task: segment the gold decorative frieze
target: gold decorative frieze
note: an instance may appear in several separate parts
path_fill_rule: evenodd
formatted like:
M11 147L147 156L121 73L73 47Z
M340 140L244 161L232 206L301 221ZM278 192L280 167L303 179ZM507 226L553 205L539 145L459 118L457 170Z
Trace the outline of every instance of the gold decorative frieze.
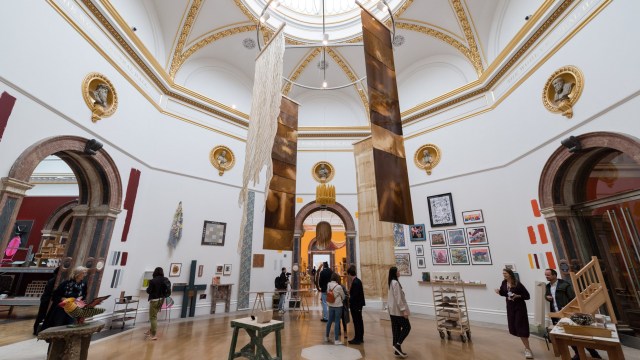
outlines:
M183 56L183 50L190 33L192 27L196 19L201 7L203 0L192 0L191 6L188 12L187 16L185 20L175 48L173 57L169 72L170 79L174 79L177 72L181 65L184 61Z
M109 117L116 111L118 104L117 94L113 85L110 80L100 73L89 73L84 79L82 85L82 93L84 101L91 111L92 115L91 119L94 123L103 118Z
M304 70L314 58L318 56L322 49L318 47L313 49L309 53L298 65L291 74L289 78L292 81L296 81ZM282 90L283 95L287 96L292 88L292 84L287 81Z
M400 22L396 22L396 28L399 29L409 30L427 35L442 41L452 46L465 56L469 61L469 62L473 64L473 56L471 51L461 42L457 40L451 36L444 33L438 30L425 26L412 23Z
M311 172L312 176L317 182L322 183L328 183L334 178L335 172L333 165L326 161L320 161L313 166Z
M437 166L440 161L441 157L441 151L436 145L432 144L425 144L418 149L414 155L414 162L417 167L422 170L426 171L427 175L431 175L432 170Z
M223 176L224 172L229 170L234 167L235 161L235 155L227 146L220 145L213 148L210 153L209 158L211 163L219 172L219 176Z
M480 76L484 70L483 65L473 31L472 30L470 23L464 8L460 0L451 0L457 19L463 30L467 43L471 62L478 76Z
M542 94L542 100L546 109L554 113L560 113L570 119L573 117L573 106L578 100L584 88L584 80L582 72L576 67L568 65L557 70L549 77L544 86Z

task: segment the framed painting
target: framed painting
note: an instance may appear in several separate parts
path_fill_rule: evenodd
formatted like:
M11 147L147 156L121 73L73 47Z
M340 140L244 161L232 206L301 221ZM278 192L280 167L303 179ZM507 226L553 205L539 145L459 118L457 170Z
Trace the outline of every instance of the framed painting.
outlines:
M467 248L465 247L455 247L450 249L451 265L468 265L470 264L469 253Z
M470 211L466 211L462 212L463 223L466 224L483 223L484 221L482 210L474 210Z
M431 226L436 227L451 226L456 225L453 203L451 192L446 194L443 194L427 197Z
M198 277L202 277L203 275L204 265L199 265L198 270Z
M224 264L223 274L224 276L228 276L231 275L232 264Z
M447 235L449 246L465 246L466 244L465 230L461 228L457 229L453 229L447 230Z
M264 266L265 254L253 254L253 267L256 268L263 268Z
M182 264L180 263L172 263L171 262L170 267L169 277L179 277L181 273Z
M426 268L426 262L425 257L416 257L417 261L417 267L420 268Z
M224 266L222 265L216 265L216 272L214 273L218 274L222 274L224 269Z
M225 238L226 227L226 223L211 221L204 221L204 224L202 234L202 238L201 245L224 246Z
M483 246L479 247L469 247L470 252L471 262L474 265L491 265L492 263L491 257L490 250L488 246Z
M488 244L488 240L485 226L481 226L479 227L467 227L466 229L468 241L468 245L481 245Z
M399 254L395 254L395 260L397 269L398 267L398 272L400 275L407 276L411 276L411 272L410 255L409 253L403 253Z
M424 224L416 224L410 226L410 230L409 237L411 241L425 241L426 239L426 235L425 228Z
M450 264L449 257L449 250L447 249L431 249L432 257L432 261L433 265L448 265Z
M437 230L435 231L431 231L429 232L429 236L431 247L442 247L447 245L445 231L443 230Z
M407 244L405 227L407 227L403 224L399 224L395 223L393 224L394 242L394 248L397 249L408 249Z
M416 252L416 256L424 256L424 249L423 245L417 245L415 246Z

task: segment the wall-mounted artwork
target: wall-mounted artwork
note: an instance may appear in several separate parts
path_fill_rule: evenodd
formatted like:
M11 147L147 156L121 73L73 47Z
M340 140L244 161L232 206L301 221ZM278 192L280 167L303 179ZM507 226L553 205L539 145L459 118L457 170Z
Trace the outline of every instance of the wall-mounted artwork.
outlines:
M410 226L410 232L409 236L411 241L425 241L426 239L426 233L424 224L416 224Z
M431 249L432 255L432 261L433 265L449 265L450 263L449 258L449 254L448 249Z
M224 246L225 238L226 227L226 223L211 221L204 221L202 236L202 240L201 245L207 245Z
M469 253L467 248L465 247L452 247L454 248L450 248L451 264L452 265L468 265L470 264Z
M416 256L424 256L424 249L423 245L417 245L415 246L416 252Z
M396 266L398 269L398 273L403 276L411 276L411 271L410 254L408 253L404 253L400 254L395 254Z
M198 270L198 277L202 277L203 275L204 265L199 265Z
M427 197L431 226L434 227L451 226L456 225L453 203L451 192L446 194L443 194Z
M464 224L483 223L484 221L482 210L474 210L470 211L466 211L462 212L463 222Z
M488 246L483 246L481 247L470 247L469 250L470 250L471 262L474 265L491 265L492 263L491 257L490 250Z
M416 257L417 261L417 267L420 268L426 268L426 262L425 257Z
M264 266L265 254L254 254L253 257L253 267L256 268L263 268Z
M406 225L394 223L393 225L394 241L394 248L397 249L407 249L406 233L405 229Z
M439 247L446 246L446 238L445 231L443 230L438 230L434 231L430 231L429 234L430 243L432 247Z
M469 245L479 245L488 244L488 240L485 226L479 227L467 227L466 229L468 240Z
M224 276L228 276L231 275L232 264L224 264L224 268L223 273Z
M448 240L450 246L465 246L466 244L465 230L461 228L459 229L453 229L447 230L447 234Z
M180 263L172 263L170 264L169 273L169 277L179 277L181 273L182 264Z
M224 269L224 265L216 265L216 274L222 274Z

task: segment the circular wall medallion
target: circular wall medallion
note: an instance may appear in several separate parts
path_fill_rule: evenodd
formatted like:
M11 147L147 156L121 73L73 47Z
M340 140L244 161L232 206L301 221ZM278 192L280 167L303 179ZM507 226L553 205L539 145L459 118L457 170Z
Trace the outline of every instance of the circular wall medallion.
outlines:
M211 150L209 158L211 163L215 168L219 170L219 175L222 176L224 172L230 170L234 166L235 162L235 157L232 151L228 147L221 145L215 147Z
M292 269L292 271L297 272L299 270L299 266L296 262L296 264L293 264Z
M426 171L428 175L432 175L431 174L432 169L436 167L440 161L441 157L441 151L436 145L432 144L425 144L418 149L414 155L414 163L418 168Z
M105 261L101 260L97 262L95 268L96 266L96 270L100 271L101 270L104 268L104 262Z
M323 183L330 182L333 178L335 174L334 168L329 162L321 161L317 163L312 167L312 175L314 179L318 182Z
M92 121L95 122L103 118L111 116L116 110L118 105L118 100L115 88L108 78L99 73L89 73L84 79L82 85L82 90L83 98L86 104L92 112Z
M554 113L560 113L570 119L573 115L573 106L578 100L584 88L584 78L582 73L577 67L568 65L557 70L549 77L544 86L542 96L543 103L546 109Z

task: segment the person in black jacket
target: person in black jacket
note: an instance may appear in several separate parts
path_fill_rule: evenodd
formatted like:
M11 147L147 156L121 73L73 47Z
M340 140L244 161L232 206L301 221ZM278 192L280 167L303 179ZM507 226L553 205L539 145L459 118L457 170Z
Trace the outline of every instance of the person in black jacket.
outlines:
M150 295L148 296L149 306L149 317L151 325L150 330L144 334L152 340L157 340L157 315L161 309L164 299L164 290L165 279L163 269L160 267L156 267L153 273L153 277L150 281L146 291Z
M33 335L38 335L38 328L41 322L45 319L53 293L55 284L59 270L59 267L55 267L52 278L48 280L40 299L40 305L38 313L34 323L33 331Z
M320 288L321 293L322 311L322 317L321 322L328 322L328 314L327 293L327 285L330 281L332 272L329 266L328 262L323 262L323 270L320 272L318 284Z
M349 305L353 322L354 330L355 334L353 339L348 341L351 344L357 345L365 341L363 339L364 330L362 314L362 309L365 305L365 300L362 282L357 276L356 265L352 265L348 268L347 273L351 279L351 283L349 301Z
M51 327L73 324L75 320L65 312L65 310L58 305L62 300L64 298L81 298L86 301L87 289L87 285L84 279L87 275L88 269L82 266L76 266L71 272L69 279L62 282L52 294L52 305L48 312L42 327L41 331Z
M289 282L286 270L286 266L281 269L281 273L277 279L276 284L276 289L279 295L279 299L278 310L281 314L285 312L285 305L288 285L288 281Z

